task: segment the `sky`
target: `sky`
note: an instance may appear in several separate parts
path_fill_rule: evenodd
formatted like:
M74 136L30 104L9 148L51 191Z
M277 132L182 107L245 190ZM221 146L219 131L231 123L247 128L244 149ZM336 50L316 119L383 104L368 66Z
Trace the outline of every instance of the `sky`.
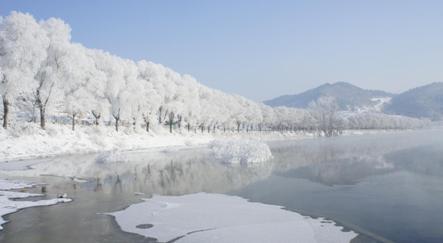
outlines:
M205 85L231 93L239 94L260 102L284 94L295 94L328 82L345 81L364 88L400 92L420 85L443 80L443 1L410 0L293 0L243 1L229 0L218 1L200 0L133 0L129 1L103 0L50 1L46 0L0 0L0 15L4 16L15 10L32 14L37 19L56 17L64 20L72 27L72 40L88 47L102 49L123 57L136 60L145 59L168 66L178 72L190 74Z

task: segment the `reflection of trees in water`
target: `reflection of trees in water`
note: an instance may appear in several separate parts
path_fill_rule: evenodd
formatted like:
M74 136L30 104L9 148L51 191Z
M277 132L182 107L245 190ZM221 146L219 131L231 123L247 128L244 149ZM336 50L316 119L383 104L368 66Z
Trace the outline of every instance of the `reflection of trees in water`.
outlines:
M167 163L160 164L156 162L151 162L144 166L137 168L134 173L128 173L122 174L126 179L122 182L135 191L141 191L147 193L156 193L172 195L203 191L210 192L224 192L239 188L269 175L271 170L270 165L266 165L250 167L238 167L226 166L215 162L211 162L207 159L193 159L182 161L177 161L171 160Z
M382 139L362 137L354 137L298 142L293 143L277 144L273 146L273 152L275 164L275 169L281 176L304 178L327 185L344 184L354 184L371 175L387 173L395 169L396 164L393 163L390 158L385 156L386 154L416 145L409 140L398 141L393 135L391 139Z
M93 187L94 191L115 192L141 192L149 194L155 193L160 194L180 194L204 191L209 192L225 192L236 189L270 175L272 168L272 164L263 164L246 167L242 166L231 166L217 163L206 150L194 151L155 152L143 153L116 153L111 156L93 155L71 158L66 158L56 163L49 173L64 176L74 176L92 179L94 183ZM45 169L52 168L45 166Z

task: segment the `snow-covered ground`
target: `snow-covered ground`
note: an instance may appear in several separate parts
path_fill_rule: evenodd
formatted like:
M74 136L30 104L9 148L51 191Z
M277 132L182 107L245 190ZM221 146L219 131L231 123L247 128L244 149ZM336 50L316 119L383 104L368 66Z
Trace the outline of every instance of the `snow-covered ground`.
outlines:
M170 134L167 130L161 130L154 133L146 133L142 131L134 132L131 128L117 133L112 127L78 127L76 131L72 131L69 126L48 124L47 130L41 130L36 124L25 127L6 130L0 128L0 161L52 156L57 155L76 154L117 150L137 150L153 148L176 146L195 146L207 144L217 138L238 138L260 140L292 139L313 137L313 134L268 132L259 133L259 132L242 133L238 134L234 132L212 134L196 132L198 133L184 131L181 133L174 133Z
M114 217L123 231L134 233L148 237L152 237L162 242L168 242L176 238L178 242L256 242L271 242L336 243L350 242L357 234L351 231L344 232L342 227L338 226L332 221L319 218L315 219L310 217L303 216L297 213L285 210L278 206L249 202L245 199L238 197L219 194L198 193L181 196L156 196L141 203L132 205L121 211L108 213Z
M46 130L42 130L35 124L17 128L7 130L0 128L0 161L21 160L60 155L94 153L108 151L142 150L146 149L166 147L189 147L206 145L215 140L250 140L263 141L313 138L317 135L313 133L295 132L243 132L239 133L233 132L204 133L196 132L188 132L184 130L180 133L170 133L166 130L158 129L157 132L146 133L142 131L133 131L133 129L127 129L116 133L112 127L86 127L78 126L76 130L72 131L69 126L48 124ZM388 132L385 130L350 130L344 131L344 135L360 135L372 133Z
M30 201L25 201L21 200L16 202L14 199L22 199L30 197L43 196L42 194L36 194L23 192L11 191L15 190L33 187L35 184L25 182L15 181L0 179L0 230L3 229L2 225L7 222L1 217L3 216L17 211L24 208L39 206L46 206L53 205L59 203L63 203L72 201L68 198L57 198L44 200Z
M25 158L46 157L56 155L74 154L106 151L115 150L132 150L168 146L189 146L209 143L212 138L208 136L195 135L192 133L184 135L163 133L161 134L155 134L137 133L129 131L122 131L117 133L110 127L85 127L79 128L75 131L71 131L68 126L54 125L49 125L45 131L33 126L27 127L20 130L8 130L0 129L0 160L27 159Z

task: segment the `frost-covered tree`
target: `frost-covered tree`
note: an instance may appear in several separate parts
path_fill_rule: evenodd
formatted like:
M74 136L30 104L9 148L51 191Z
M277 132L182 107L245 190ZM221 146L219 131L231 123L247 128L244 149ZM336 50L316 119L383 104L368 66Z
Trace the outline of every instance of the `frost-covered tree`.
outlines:
M85 107L92 116L94 120L94 125L99 126L100 122L107 110L109 110L109 103L105 96L105 91L107 82L107 78L106 74L103 70L98 68L97 53L101 51L84 48L84 52L88 65L86 69L90 75L87 76L89 81L84 84L86 85L84 88L88 94L89 99L88 101L88 105Z
M78 44L70 44L68 53L60 60L60 70L61 82L59 82L60 87L63 91L64 96L64 100L63 100L65 112L71 116L72 122L72 130L75 130L76 117L87 114L89 110L99 110L93 105L95 104L94 100L98 99L102 102L104 101L97 96L98 90L92 90L101 88L94 84L99 82L103 82L103 79L98 79L101 77L96 68L94 60L90 55L87 55L86 49L82 46ZM98 118L95 114L95 123L98 124Z
M11 103L18 103L12 107L21 113L29 113L36 108L40 111L40 127L45 128L46 116L58 119L59 114L68 114L72 122L72 130L78 120L92 118L96 126L102 121L107 124L114 124L117 132L122 125L127 127L130 123L136 132L143 126L145 130L156 129L160 126L168 126L170 133L175 129L183 133L183 125L189 133L192 128L212 132L232 130L238 132L255 130L262 131L274 130L281 131L317 130L324 136L338 135L343 128L366 129L381 128L385 129L419 127L425 125L426 121L398 116L390 116L379 113L348 113L340 111L333 99L326 97L321 98L312 104L308 110L283 107L274 108L254 102L238 95L227 94L200 84L191 75L182 75L162 65L143 60L136 63L110 54L100 50L89 49L71 42L70 27L61 20L52 18L37 23L31 15L13 12L8 16L0 19L0 93L3 109L3 127L7 127ZM26 107L30 99L34 105L33 109Z
M150 132L150 126L155 119L156 112L160 109L161 105L162 98L154 86L154 82L155 75L153 75L154 71L152 69L152 65L148 62L143 60L137 63L138 71L138 82L140 83L142 92L140 95L139 103L144 124L146 132ZM161 115L160 113L159 118L159 123L161 123Z
M12 14L0 20L0 96L2 97L3 113L3 127L8 128L8 122L9 108L14 98L21 92L30 92L31 84L38 70L47 56L47 49L49 44L49 40L44 29L39 25L31 15L15 12L10 13Z
M120 122L122 118L126 118L129 111L129 109L125 109L125 105L129 104L128 99L135 99L138 97L131 97L131 95L128 91L128 81L132 78L136 79L136 73L131 76L125 68L132 64L129 60L125 60L101 51L95 51L95 61L97 69L106 74L106 85L104 91L104 96L109 104L109 113L114 121L115 129L117 131L119 130Z
M63 60L69 52L70 42L70 27L61 20L55 18L51 18L40 23L42 27L46 32L46 34L49 39L49 45L47 48L47 53L46 60L42 62L38 71L35 76L34 89L35 102L40 112L40 125L42 129L45 129L46 119L46 112L48 103L55 92L60 90L55 90L57 83L63 79L63 74L62 65L70 62L69 61ZM61 96L61 93L57 94Z
M333 97L328 97L320 97L317 101L313 102L309 105L311 112L313 116L317 121L317 126L320 131L322 135L329 137L334 136L340 134L343 128L342 125L342 121L338 115L338 111L339 107L336 101Z

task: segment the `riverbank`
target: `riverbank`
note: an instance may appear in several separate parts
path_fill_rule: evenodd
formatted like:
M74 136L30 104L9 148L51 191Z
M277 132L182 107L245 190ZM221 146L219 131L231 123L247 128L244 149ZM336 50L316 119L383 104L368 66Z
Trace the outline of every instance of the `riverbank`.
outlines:
M175 146L190 147L208 144L215 139L220 138L231 138L265 140L284 139L296 139L312 137L314 134L289 132L284 133L276 132L243 132L239 133L233 132L227 132L205 133L183 130L180 132L169 133L166 129L158 129L154 132L147 133L143 131L136 132L131 129L126 129L117 133L112 127L78 127L74 132L67 126L49 124L46 130L42 130L33 124L26 127L5 130L0 128L0 161L18 160L74 154L79 154L118 150L135 150Z
M166 129L159 127L154 131L147 133L144 131L134 131L131 127L117 132L111 127L100 126L98 127L86 127L78 126L76 130L72 131L69 126L62 125L48 124L46 130L42 130L35 124L31 124L24 127L14 128L7 130L0 128L0 161L12 161L51 157L64 155L94 153L98 152L111 151L145 150L146 149L168 147L192 147L205 145L216 139L234 138L235 139L250 139L264 141L293 139L304 139L317 137L315 133L307 132L280 132L270 131L260 132L256 131L248 132L219 131L210 133L197 131L188 132L185 128L178 132L171 133ZM348 131L344 131L344 135L359 135L384 132L394 130L352 130Z

